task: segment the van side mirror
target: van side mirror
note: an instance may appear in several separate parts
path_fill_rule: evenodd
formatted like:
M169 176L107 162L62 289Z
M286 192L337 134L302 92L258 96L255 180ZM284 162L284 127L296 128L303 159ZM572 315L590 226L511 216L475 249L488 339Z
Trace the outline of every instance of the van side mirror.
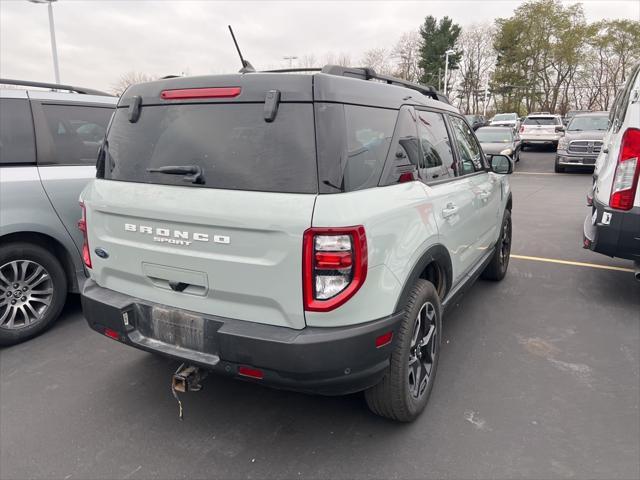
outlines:
M508 156L502 155L493 155L490 162L491 164L491 169L494 173L501 174L511 174L513 171L513 165L511 160Z
M556 126L555 129L556 132L559 133L561 132L565 132L565 127L563 126Z

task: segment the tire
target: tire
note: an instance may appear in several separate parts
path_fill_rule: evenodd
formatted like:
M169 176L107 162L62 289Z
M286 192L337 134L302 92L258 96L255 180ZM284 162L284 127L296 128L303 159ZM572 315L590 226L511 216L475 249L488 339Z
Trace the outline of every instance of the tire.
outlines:
M498 281L502 280L505 276L508 268L510 256L512 239L512 231L511 214L510 210L505 210L501 227L501 231L495 252L490 261L481 275L482 278L487 280Z
M67 281L65 273L59 261L50 253L42 247L34 244L20 242L3 245L0 250L0 345L10 345L18 343L40 334L57 319L65 303L67 292Z
M555 162L554 169L555 173L564 173L565 171L565 167L559 165L558 159L557 158Z
M514 162L514 163L518 163L520 160L520 153L521 153L519 149L518 152L517 150L515 155Z
M416 419L424 409L428 401L435 379L439 358L442 334L442 309L439 296L433 284L420 278L414 285L404 310L403 319L395 335L389 367L382 380L376 385L365 391L365 399L371 411L378 415L401 422L410 422ZM418 349L414 347L426 338L430 339Z

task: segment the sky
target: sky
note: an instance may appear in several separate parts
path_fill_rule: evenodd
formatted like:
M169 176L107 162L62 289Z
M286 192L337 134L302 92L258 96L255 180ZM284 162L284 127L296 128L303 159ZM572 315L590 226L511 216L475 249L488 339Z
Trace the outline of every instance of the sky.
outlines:
M157 77L172 74L196 75L235 72L241 66L226 26L232 24L244 55L258 69L287 67L289 63L282 57L312 55L320 59L327 54L348 54L355 64L369 48L391 48L405 31L417 31L425 16L448 16L463 27L474 23L491 22L500 17L509 17L521 2L512 0L386 1L308 1L120 0L58 0L53 5L60 69L61 82L109 91L125 72L140 72ZM22 0L0 0L0 77L49 82L54 80L47 6ZM587 21L616 18L640 20L640 0L587 0L582 2Z

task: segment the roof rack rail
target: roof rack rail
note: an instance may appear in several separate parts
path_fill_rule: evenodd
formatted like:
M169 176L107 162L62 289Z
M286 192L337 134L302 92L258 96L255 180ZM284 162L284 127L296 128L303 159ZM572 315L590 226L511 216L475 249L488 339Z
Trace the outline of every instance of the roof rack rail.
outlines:
M41 82L30 81L0 78L0 84L32 87L45 88L56 90L65 90L81 94L106 96L114 96L114 95L97 90L60 84Z
M266 73L286 73L307 72L319 72L323 70L320 68L289 68L287 69L283 69L265 70L261 72Z
M437 91L434 87L422 85L395 77L375 73L374 69L366 67L355 68L353 67L346 67L335 65L326 65L321 69L321 73L356 78L367 80L375 79L388 84L399 86L415 90L424 95L436 100L449 104L451 103L448 98Z

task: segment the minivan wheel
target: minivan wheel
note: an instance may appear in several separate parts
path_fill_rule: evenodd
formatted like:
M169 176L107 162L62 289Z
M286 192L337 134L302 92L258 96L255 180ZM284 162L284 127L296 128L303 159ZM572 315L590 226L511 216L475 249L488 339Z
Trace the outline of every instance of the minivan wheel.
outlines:
M10 345L23 341L40 333L50 325L59 315L64 305L67 292L67 280L63 269L58 260L42 247L27 243L13 243L3 246L0 255L0 345Z
M496 281L502 280L505 276L508 268L510 257L512 238L512 231L511 214L510 210L505 210L501 227L501 233L494 254L489 263L485 268L481 275L484 279Z
M414 286L405 307L402 321L395 335L389 367L382 380L376 385L365 392L365 399L370 409L378 415L402 422L414 421L424 409L428 401L435 379L439 357L442 333L442 309L439 296L433 284L425 280L419 279Z

